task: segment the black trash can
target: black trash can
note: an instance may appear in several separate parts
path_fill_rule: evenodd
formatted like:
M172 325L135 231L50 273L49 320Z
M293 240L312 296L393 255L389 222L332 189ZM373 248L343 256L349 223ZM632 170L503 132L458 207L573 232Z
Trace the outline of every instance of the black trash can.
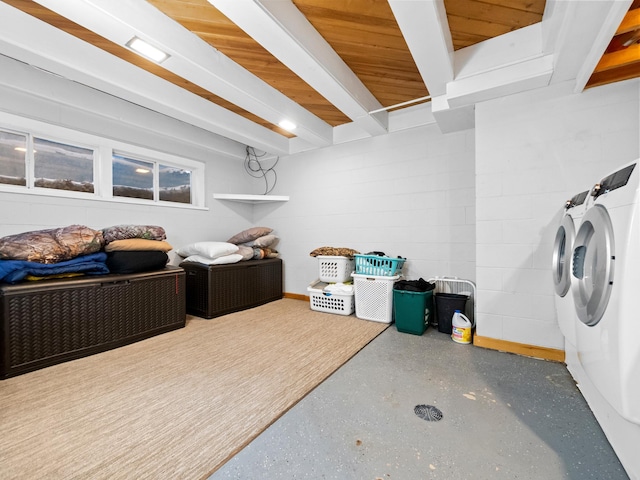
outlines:
M452 317L456 310L460 310L461 312L465 312L465 308L468 297L467 295L444 293L435 293L436 318L438 325L438 331L443 333L450 334L452 333Z

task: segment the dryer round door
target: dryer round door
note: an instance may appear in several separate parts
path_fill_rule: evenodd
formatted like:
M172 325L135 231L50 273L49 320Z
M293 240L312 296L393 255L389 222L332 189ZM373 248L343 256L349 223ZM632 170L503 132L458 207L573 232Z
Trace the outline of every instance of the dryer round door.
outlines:
M614 249L614 236L611 220L606 208L600 205L595 205L587 211L577 232L573 249L572 262L572 274L574 278L572 289L576 311L579 318L584 324L591 326L596 325L602 317L607 307L613 286L615 254Z
M557 295L564 297L569 290L571 284L570 271L570 261L575 232L573 220L570 215L564 215L555 237L553 249L552 267L554 286Z

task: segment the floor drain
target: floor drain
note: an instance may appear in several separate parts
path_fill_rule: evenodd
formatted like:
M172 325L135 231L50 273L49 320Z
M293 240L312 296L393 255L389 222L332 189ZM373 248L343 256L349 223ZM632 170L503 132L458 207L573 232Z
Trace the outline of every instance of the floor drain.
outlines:
M417 405L414 409L415 414L419 417L427 421L440 421L444 415L442 413L437 407L429 405Z

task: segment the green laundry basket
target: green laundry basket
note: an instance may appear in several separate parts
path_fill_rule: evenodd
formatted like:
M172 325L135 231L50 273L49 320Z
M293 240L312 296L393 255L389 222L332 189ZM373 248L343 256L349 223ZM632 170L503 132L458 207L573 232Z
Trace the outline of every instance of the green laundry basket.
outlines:
M427 328L430 319L430 315L433 310L432 301L432 290L424 292L418 292L394 289L393 294L393 310L396 327L399 332L417 335L422 335Z

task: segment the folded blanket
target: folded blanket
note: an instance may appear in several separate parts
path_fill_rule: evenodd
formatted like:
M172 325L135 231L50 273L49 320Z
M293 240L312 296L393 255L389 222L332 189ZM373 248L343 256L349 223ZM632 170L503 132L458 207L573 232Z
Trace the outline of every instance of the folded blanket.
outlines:
M102 229L104 240L107 244L113 241L126 239L139 238L150 240L166 240L166 233L163 227L152 225L117 225Z
M0 238L0 259L7 260L18 260L51 264L72 259L79 256L92 254L100 251L104 243L102 232L94 230L82 225L72 225L66 227L26 232Z
M355 254L359 254L360 252L351 248L337 247L323 246L316 249L310 252L310 256L314 257L321 256L344 256L352 259Z
M107 258L106 263L110 273L119 274L128 274L163 269L169 261L168 255L164 252L160 251L115 251L111 252L107 252Z
M64 274L69 273L83 273L89 275L109 274L109 270L106 264L107 253L102 252L77 257L66 261L50 264L46 264L21 260L0 260L0 281L13 284L18 282L24 279L28 276L37 277L44 277Z

